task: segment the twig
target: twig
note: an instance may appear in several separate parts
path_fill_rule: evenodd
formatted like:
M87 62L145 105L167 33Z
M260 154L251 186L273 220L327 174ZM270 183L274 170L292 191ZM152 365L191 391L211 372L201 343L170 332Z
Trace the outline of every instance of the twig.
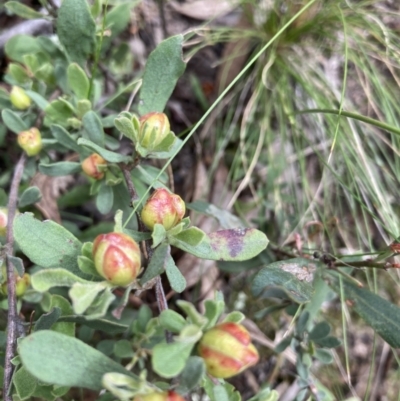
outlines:
M15 286L16 282L14 267L8 257L7 258L6 266L7 274L8 308L8 314L7 337L4 373L3 390L3 399L6 401L12 401L12 397L9 393L10 391L13 372L13 366L11 362L15 355L16 344L18 335L18 322L16 292ZM8 206L8 216L6 242L6 256L13 256L14 247L13 226L13 222L16 212L18 196L18 191L26 160L26 156L24 152L17 163L11 185Z

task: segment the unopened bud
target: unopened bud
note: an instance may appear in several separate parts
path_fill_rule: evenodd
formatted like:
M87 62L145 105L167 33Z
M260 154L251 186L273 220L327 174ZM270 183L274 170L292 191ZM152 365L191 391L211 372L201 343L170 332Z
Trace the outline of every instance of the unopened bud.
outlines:
M107 163L108 162L99 155L95 153L94 153L84 160L83 161L81 165L84 172L86 174L90 177L95 178L93 179L99 180L103 178Z
M0 210L0 236L4 236L6 235L8 219L8 209L4 207L1 207Z
M24 110L28 108L31 104L31 100L23 89L17 86L13 86L11 91L10 94L10 100L13 106L20 110Z
M228 378L240 373L249 367L257 363L259 359L258 353L251 341L250 334L243 326L236 323L228 322L216 326L205 333L201 339L198 348L199 354L204 360L206 367L208 373L217 378Z
M35 156L41 151L42 147L42 141L40 131L34 127L26 131L20 132L17 137L18 145L24 150L28 156Z
M122 233L114 232L97 236L93 243L93 257L95 266L98 273L108 281L113 284L119 286L127 286L134 282L140 271L141 263L140 249L137 243L130 237Z
M146 114L139 119L140 124L138 140L141 146L148 149L153 149L157 146L166 138L170 131L170 124L167 116L163 113L155 112L150 113Z
M162 224L167 231L177 225L181 221L185 214L185 204L181 197L175 194L171 194L168 190L161 188L160 189L156 189L147 201L142 210L141 215L142 220L147 227L152 230L155 224Z
M167 391L169 392L155 392L144 395L138 395L134 397L133 401L185 401L184 398L177 393L172 391Z
M23 297L27 290L30 285L30 275L26 273L21 277L17 275L16 276L15 281L16 289L15 287L16 291L15 293L18 298ZM8 293L8 288L7 281L1 285L1 292L5 295L9 294Z

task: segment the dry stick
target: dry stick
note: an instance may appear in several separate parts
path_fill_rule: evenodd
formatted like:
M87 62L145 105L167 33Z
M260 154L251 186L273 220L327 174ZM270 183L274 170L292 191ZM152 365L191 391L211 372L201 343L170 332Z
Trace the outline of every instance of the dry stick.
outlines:
M12 397L9 393L10 391L13 372L13 366L11 362L15 355L16 344L18 335L18 322L16 292L15 286L16 280L14 272L14 268L8 256L12 256L14 244L13 229L13 222L17 207L18 193L19 186L24 169L26 156L24 152L20 158L16 166L13 178L11 184L8 206L8 216L6 242L6 252L7 260L6 264L7 276L8 306L8 314L7 337L4 372L3 391L3 399L6 401L12 401Z

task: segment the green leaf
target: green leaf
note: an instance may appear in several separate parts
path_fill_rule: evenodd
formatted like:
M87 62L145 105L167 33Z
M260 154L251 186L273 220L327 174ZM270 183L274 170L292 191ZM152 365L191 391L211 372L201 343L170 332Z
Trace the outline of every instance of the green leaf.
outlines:
M223 320L223 322L227 322L240 323L245 319L245 315L241 312L237 311L232 311L234 312L230 312Z
M77 162L63 161L57 163L45 164L43 163L39 164L39 171L43 174L50 176L64 176L74 174L82 171L81 164Z
M49 105L49 102L42 96L36 92L29 90L25 90L25 92L34 102L41 110L45 110Z
M182 51L183 35L178 35L169 38L160 43L155 50L152 51L147 61L143 77L143 81L140 93L139 112L141 115L155 111L162 112L166 104L170 97L178 79L184 72L186 65L182 59Z
M205 367L204 360L197 356L191 356L188 360L184 369L180 377L178 391L183 394L188 393L197 387L202 379L205 373Z
M333 361L333 357L331 352L328 350L321 349L317 349L314 356L321 362L324 364L329 364Z
M179 234L175 235L175 238L191 246L195 247L198 245L205 239L206 235L202 230L196 227L191 227L187 229L180 232Z
M34 331L47 330L51 328L57 321L61 315L61 309L57 307L55 307L49 312L40 316L40 318L36 321Z
M77 258L80 254L82 244L67 230L53 221L46 221L42 222L34 218L32 213L24 213L16 216L14 220L14 233L15 239L23 253L34 263L47 268L56 267L61 267L81 277L84 277L77 265Z
M27 6L16 1L7 1L4 6L10 11L15 14L25 19L42 19L46 17L42 14Z
M31 186L33 187L29 187L20 195L18 204L20 208L27 207L25 206L31 205L39 201L42 197L42 195L39 188L35 186Z
M72 150L78 153L82 153L82 148L78 145L76 141L69 133L66 129L59 125L54 125L54 124L50 126L51 132L53 136L60 144L64 146L68 149Z
M167 244L163 244L156 248L144 273L140 279L140 284L143 285L147 282L156 277L164 272L170 253L170 246Z
M57 322L52 325L51 330L73 337L75 337L75 322L70 322L62 321L63 317L66 316L72 315L73 311L70 302L65 298L56 294L51 295L50 309L61 309L61 315Z
M22 259L19 258L11 255L7 255L7 259L11 262L20 277L21 277L24 275L25 271Z
M173 245L189 253L201 258L213 260L236 261L241 261L253 258L266 248L269 242L266 236L261 231L250 228L245 229L240 229L222 230L206 235L201 243L196 246L192 246L173 237L169 237L169 242Z
M189 318L191 322L192 323L202 328L203 327L208 323L208 319L204 316L199 313L196 309L192 303L182 300L178 300L176 303L186 314Z
M127 332L128 326L114 321L103 319L93 319L92 317L71 315L69 316L61 317L57 324L68 323L66 324L76 323L87 326L95 330L100 330L107 333L111 334L115 334Z
M158 344L153 348L152 361L152 367L155 372L162 377L167 378L171 378L176 376L182 372L190 355L195 343L189 342L175 342L173 343L162 343Z
M323 338L314 340L315 344L321 347L328 348L334 348L340 346L342 342L337 338L333 336L328 336Z
M114 121L115 126L121 133L132 141L137 143L137 133L131 119L130 119L123 115L119 115Z
M134 356L134 353L131 342L125 339L124 339L117 341L114 345L114 355L120 358L126 358Z
M95 268L94 263L92 259L82 255L81 254L78 258L78 264L79 268L83 273L97 277L99 277L99 275L96 269Z
M74 338L52 331L45 330L36 332L22 340L19 344L18 351L24 366L33 376L46 383L50 383L62 386L80 387L92 389L98 391L102 389L102 378L104 374L111 372L115 372L133 376L132 374L120 365L93 348Z
M74 110L72 106L64 99L60 98L60 99L55 100L48 104L48 105L45 109L45 116L46 114L45 120L46 126L55 123L63 126L67 125L67 120L74 117Z
M40 292L45 292L54 287L72 287L75 283L88 284L92 284L91 282L83 279L74 274L67 270L60 268L53 269L45 269L38 272L32 275L31 279L32 283L32 287L36 290Z
M93 111L88 111L83 117L82 121L85 129L88 134L90 140L94 143L103 148L104 148L104 144L105 140L104 133L101 121L97 114Z
M58 36L60 41L65 48L71 60L76 62L82 66L94 51L95 45L95 38L96 28L95 23L91 15L88 4L86 0L64 0L61 5L58 12L57 27Z
M16 35L10 38L7 42L5 46L5 52L8 57L12 60L17 61L24 64L24 60L23 56L27 54L31 54L39 52L42 50L38 42L37 38L27 35L19 34L21 35Z
M116 298L114 294L112 293L110 288L106 288L106 290L99 295L88 309L87 308L86 314L91 316L89 317L94 318L101 318L107 313L108 309L111 304L115 299Z
M206 300L205 303L205 316L208 320L208 321L207 325L203 328L207 329L213 327L217 322L224 310L225 306L225 304L223 300Z
M283 289L291 299L299 303L309 302L314 292L312 285L306 282L301 281L291 274L278 268L271 266L275 264L271 264L260 270L254 277L252 285L252 291L255 296L260 296L267 287L276 286Z
M152 242L152 247L155 248L156 247L164 241L166 237L166 231L163 225L156 223L151 234L153 243Z
M114 197L114 193L112 187L107 185L103 181L103 183L100 187L100 189L96 198L96 206L100 213L105 214L109 213L111 210L113 205Z
M21 367L13 376L13 382L19 398L22 400L28 399L32 396L36 389L37 383L37 379L29 373L25 367Z
M8 68L8 74L10 74L15 81L20 84L23 85L31 81L31 79L26 70L20 65L16 63L9 63Z
M73 93L77 96L78 99L87 99L89 95L90 82L84 70L76 63L71 63L67 69L67 74L68 84Z
M328 336L331 330L330 326L327 322L323 321L315 325L315 326L309 334L309 339L312 340L319 340L324 338Z
M82 283L76 282L69 291L69 295L72 301L73 307L74 312L79 315L84 313L88 309L99 294L101 292L109 285L105 282L95 283Z
M184 277L180 271L175 264L175 263L172 257L168 254L167 262L165 267L167 276L172 289L178 293L180 293L184 291L186 287L186 281Z
M28 125L20 118L18 114L9 109L4 109L1 114L2 118L3 121L7 128L16 134L18 134L23 131L28 130Z
M342 279L342 283L345 297L352 306L350 309L355 311L391 346L395 348L400 348L400 308L368 290L360 287L346 279ZM335 291L340 294L339 278L335 276L336 280L333 286Z
M170 309L169 309L162 311L159 317L159 319L161 326L167 330L172 332L174 333L178 333L188 324L185 320L181 315L174 311Z
M97 153L101 156L107 161L111 163L128 163L132 161L132 157L120 155L120 154L109 151L97 145L91 141L84 138L80 138L78 141L78 144L86 147Z

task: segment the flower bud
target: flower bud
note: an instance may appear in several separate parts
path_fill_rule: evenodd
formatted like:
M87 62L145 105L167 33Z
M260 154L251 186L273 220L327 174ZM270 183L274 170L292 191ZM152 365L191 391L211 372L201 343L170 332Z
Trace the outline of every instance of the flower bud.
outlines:
M176 393L172 391L167 391L169 392L155 392L145 395L138 395L132 400L135 401L185 401L183 397Z
M6 235L8 219L8 209L4 207L1 207L0 210L0 236L4 236Z
M30 285L30 275L26 273L21 277L16 274L15 283L16 281L16 296L20 298L21 297L26 293L26 291ZM7 281L1 285L1 292L5 295L9 294L8 293Z
M20 110L24 110L28 108L31 104L31 100L27 95L25 91L21 88L16 86L13 86L11 91L10 94L10 100L13 106Z
M153 149L157 146L166 138L170 131L170 124L167 116L163 113L155 112L150 113L146 114L139 119L140 124L138 140L141 146L148 149Z
M251 341L250 334L243 326L236 323L228 322L217 325L206 332L200 340L198 350L199 354L204 360L206 367L208 373L217 378L228 378L242 372L249 367L257 363L259 359L258 353Z
M163 225L167 231L177 225L181 221L185 214L185 204L181 197L171 193L165 189L161 188L154 191L154 192L147 201L142 210L141 215L142 221L151 231L156 223Z
M20 132L18 135L17 140L20 147L25 151L28 156L34 156L38 154L42 148L42 143L40 131L34 127L26 131Z
M106 166L107 164L106 160L96 153L94 153L91 155L83 161L81 165L83 170L85 174L97 180L103 179L104 175L104 170L105 170L103 166Z
M141 261L140 250L138 244L130 237L122 233L114 232L97 236L93 243L93 257L95 266L98 273L108 281L113 284L119 286L127 286L133 283L140 271Z

